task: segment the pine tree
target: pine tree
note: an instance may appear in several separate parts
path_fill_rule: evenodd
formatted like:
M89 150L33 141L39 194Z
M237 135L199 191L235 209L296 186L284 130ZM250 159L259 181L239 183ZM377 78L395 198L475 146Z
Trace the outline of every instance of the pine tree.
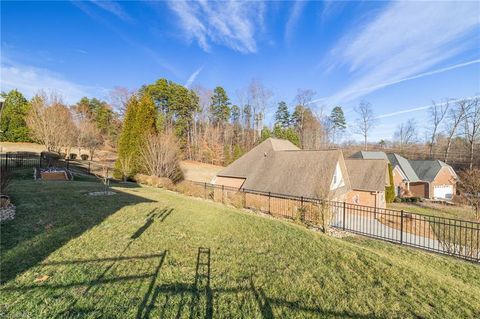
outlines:
M237 105L233 105L231 108L231 118L232 124L240 124L240 109Z
M214 90L213 95L211 99L210 110L212 121L215 125L221 125L225 124L228 120L230 116L230 101L224 89L218 86Z
M334 143L337 137L341 137L345 131L347 126L343 110L340 106L337 106L333 108L329 118L329 120L332 126Z
M260 143L271 137L272 137L272 133L270 129L268 127L264 127L261 132L260 140L259 141Z
M300 139L297 132L292 128L282 128L279 126L275 126L273 133L273 134L276 138L285 139L291 142L296 146L300 146Z
M31 141L29 134L29 130L26 123L26 118L30 108L30 104L24 96L18 90L12 90L6 94L1 95L5 98L0 125L0 141L21 142L27 142Z
M283 128L285 128L289 127L291 122L287 104L283 101L282 101L278 103L278 107L276 112L275 115L275 126L279 126Z

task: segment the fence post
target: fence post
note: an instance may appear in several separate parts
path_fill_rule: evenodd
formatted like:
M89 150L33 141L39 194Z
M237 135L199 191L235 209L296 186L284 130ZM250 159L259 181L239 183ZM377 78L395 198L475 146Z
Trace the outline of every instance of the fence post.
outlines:
M43 166L42 165L42 155L40 152L39 159L39 167Z
M345 222L346 214L346 203L344 200L343 205L343 219L342 224L344 232L345 230L345 226L346 220Z
M222 185L222 203L224 203L224 185Z
M204 182L204 199L207 199L207 184L208 183Z
M69 160L67 157L66 162L66 167L68 171L69 168Z
M91 166L91 161L89 161L88 164L88 174L92 173L91 172L91 169L90 164Z
M5 164L6 170L7 172L9 167L8 164L8 157L9 153L6 153L5 156Z
M269 192L268 195L268 213L271 214L271 192Z
M403 226L404 214L404 210L401 210L401 225L400 229L401 233L400 234L400 243L403 244Z

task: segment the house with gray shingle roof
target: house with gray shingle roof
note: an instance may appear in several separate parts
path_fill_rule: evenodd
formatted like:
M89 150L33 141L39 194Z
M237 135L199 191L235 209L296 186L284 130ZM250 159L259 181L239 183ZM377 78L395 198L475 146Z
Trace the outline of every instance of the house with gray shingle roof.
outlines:
M348 195L353 191L350 182L350 175L341 150L302 150L288 141L272 138L268 138L218 173L212 182L218 185L253 191L277 193L277 194L343 201L353 197ZM350 163L350 169L356 185L355 191L362 192L361 200L358 204L368 205L368 203L376 204L378 199L379 207L385 207L380 198L384 196L385 186L385 175L386 161L381 161L383 165L383 174L378 180L378 175L369 170L373 166L378 165L377 161L371 161L370 165L359 167L359 163Z
M451 166L439 160L409 160L396 153L373 152L361 151L352 155L351 158L383 159L387 158L392 167L396 195L400 197L418 196L419 197L435 199L451 199L455 193L456 189L456 181L458 178L455 172Z

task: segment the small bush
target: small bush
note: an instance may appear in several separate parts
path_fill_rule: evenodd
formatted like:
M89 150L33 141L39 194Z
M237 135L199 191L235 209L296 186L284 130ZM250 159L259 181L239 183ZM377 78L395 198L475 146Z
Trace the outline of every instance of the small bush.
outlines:
M77 158L77 154L75 153L70 153L69 155L69 159L74 160Z
M185 180L175 185L174 190L180 193L184 194L188 196L201 197L203 198L205 194L205 190L203 186L195 184L192 182Z
M83 161L84 161L88 160L89 156L88 154L81 154L80 156Z
M134 180L138 183L154 187L169 189L173 189L174 184L173 183L170 179L164 177L150 176L142 174L137 174L134 176Z
M402 199L398 197L395 197L394 200L395 203L399 203L402 202Z

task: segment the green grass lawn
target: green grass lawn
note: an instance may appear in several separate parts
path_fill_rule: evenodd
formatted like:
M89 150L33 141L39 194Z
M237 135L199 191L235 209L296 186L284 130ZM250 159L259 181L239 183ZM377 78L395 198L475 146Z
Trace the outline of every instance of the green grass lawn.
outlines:
M113 187L118 194L112 196L92 197L87 192L102 189L98 183L85 178L72 182L35 182L25 179L15 181L10 190L18 209L16 219L1 225L1 275L0 314L7 317L37 318L288 318L331 317L362 318L417 317L446 318L480 316L480 265L359 237L335 239L288 222L258 216L219 204L192 198L159 189L118 184Z
M455 219L459 219L471 221L476 221L475 216L473 211L465 207L449 206L439 204L417 203L388 203L388 208L400 210L404 210L409 212L432 216L448 218Z

